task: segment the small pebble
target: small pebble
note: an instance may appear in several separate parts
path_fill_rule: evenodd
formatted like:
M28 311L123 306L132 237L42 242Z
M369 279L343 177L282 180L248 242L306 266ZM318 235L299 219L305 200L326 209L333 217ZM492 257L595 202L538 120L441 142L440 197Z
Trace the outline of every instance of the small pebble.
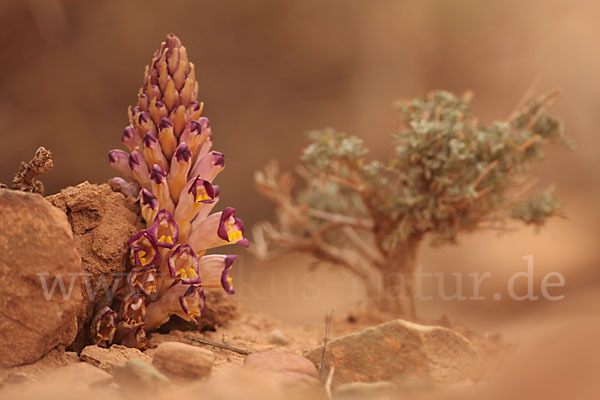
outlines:
M267 335L267 341L272 344L285 346L290 344L290 340L284 333L279 330L276 329L272 331Z
M275 349L264 352L253 353L246 357L244 364L244 369L257 371L280 385L288 387L305 388L323 388L317 378L318 374L317 370L313 363L307 359L297 354L290 351L279 349Z
M31 377L27 374L23 372L15 372L7 378L6 382L9 383L19 384L20 383L29 383L34 381L32 377Z
M169 379L155 368L155 367L139 359L133 359L121 364L115 365L112 373L116 381L124 391L142 391L151 392L157 390L162 386L168 383Z
M113 378L108 372L84 362L76 362L58 368L52 371L46 378L47 381L52 382L61 382L59 381L69 382L91 386L105 385L112 383Z
M179 342L163 342L157 348L154 353L152 363L157 369L172 379L177 380L194 380L208 377L211 373L215 358L214 353L207 349Z
M81 352L80 357L81 360L110 373L116 364L121 364L129 360L136 359L140 359L149 363L152 359L138 349L117 345L113 345L109 348L105 348L94 345L90 345L85 347Z
M318 374L316 367L311 361L304 357L290 351L277 349L264 352L254 353L247 356L244 363L244 367L249 368L254 368L268 370L276 372L288 372L304 374L305 375L316 378Z
M391 400L397 397L394 396L397 390L397 386L392 382L382 381L380 382L374 382L370 383L360 382L354 382L343 384L335 388L333 392L333 396L335 400L361 400L365 399L376 400Z

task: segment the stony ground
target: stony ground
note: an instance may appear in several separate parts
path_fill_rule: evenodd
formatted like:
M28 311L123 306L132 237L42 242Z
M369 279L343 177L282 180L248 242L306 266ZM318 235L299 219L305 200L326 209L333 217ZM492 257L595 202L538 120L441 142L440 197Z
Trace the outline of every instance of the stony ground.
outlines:
M0 399L113 399L130 398L157 399L180 397L210 399L286 399L303 398L344 399L447 398L475 399L538 398L572 398L569 388L577 389L577 399L597 399L597 382L600 324L597 315L585 311L598 302L598 292L594 287L553 311L528 316L520 323L534 339L521 348L499 335L473 331L446 318L436 321L405 321L369 310L334 316L324 357L322 347L326 329L326 323L294 324L284 323L248 307L220 291L207 293L209 308L197 327L174 319L151 335L148 349L143 352L115 345L107 349L86 345L87 321L94 305L82 282L74 281L73 296L63 302L58 295L51 302L45 299L35 272L44 270L50 279L56 275L89 274L93 280L109 273L122 270L127 252L126 240L139 221L135 208L120 194L112 192L108 186L84 183L48 198L0 189L0 395ZM218 343L220 347L197 342L196 338Z
M249 368L245 363L248 356L193 342L186 335L212 340L261 354L273 354L272 350L286 350L298 357L322 343L325 324L286 324L238 304L228 302L228 306L235 305L237 315L214 331L199 332L175 330L168 333L156 333L151 336L152 348L143 352L114 346L109 350L86 346L80 355L57 348L35 363L2 370L0 374L0 399L98 399L144 398L149 400L175 397L218 399L255 398L298 399L329 398L324 386L318 379L317 366L294 357L286 360L275 354L270 360L260 360L264 368ZM401 376L373 384L357 383L332 385L332 398L337 399L394 399L399 398L422 399L562 399L566 398L595 399L598 387L594 375L597 370L596 355L600 353L597 337L600 332L600 321L596 318L575 316L568 324L548 335L538 335L534 344L516 346L503 340L500 335L478 334L460 326L453 327L459 334L450 336L470 341L485 363L483 372L478 368L473 378L441 383L438 375ZM432 355L445 354L441 350L448 341L415 341L401 332L391 333L388 328L387 342L394 348L393 340L400 338L410 346L389 353L391 360L380 353L371 360L350 366L374 370L388 361L402 366L407 359L418 362L411 365L424 369ZM355 314L334 317L330 345L335 349L337 340L373 331L387 317L383 315ZM160 346L166 344L168 359L181 360L174 366L157 363ZM364 346L354 346L366 356L374 354L371 347L387 340L384 336L382 341L363 342ZM182 358L172 346L172 342L180 342L184 346ZM415 359L414 352L418 348L430 356ZM539 324L551 315L540 315L535 321ZM431 328L424 326L416 328L417 333ZM190 371L200 371L200 376L190 375ZM437 321L438 325L449 325L448 321ZM569 397L575 388L579 396ZM208 374L206 364L212 365Z
M63 399L82 394L114 398L142 392L150 399L168 395L171 391L188 393L198 387L217 398L236 398L236 393L252 394L269 393L271 397L328 398L326 379L331 366L335 367L329 387L336 399L367 398L387 398L400 390L425 394L448 390L461 392L470 388L483 376L486 364L499 352L491 352L490 348L507 349L507 345L496 337L485 337L467 331L464 335L449 329L394 320L380 325L389 316L371 314L336 316L332 321L326 360L326 371L320 380L319 369L326 323L296 325L283 323L264 314L248 309L231 298L216 296L216 305L222 309L229 308L232 318L213 331L181 330L151 334L150 348L144 352L116 345L108 349L92 346L85 347L79 354L58 347L36 362L3 370L0 374L0 399L32 399L44 392L46 397ZM232 346L252 353L248 355L196 342L191 338L199 338ZM375 381L383 381L376 384L364 384Z

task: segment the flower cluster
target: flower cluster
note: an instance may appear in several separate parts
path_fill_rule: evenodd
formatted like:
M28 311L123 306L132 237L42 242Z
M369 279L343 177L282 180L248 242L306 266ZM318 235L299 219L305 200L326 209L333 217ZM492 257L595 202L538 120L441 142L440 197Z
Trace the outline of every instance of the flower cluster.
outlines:
M219 199L219 187L211 183L225 167L223 154L212 150L212 135L209 120L201 116L203 104L197 101L198 84L195 79L194 64L188 61L186 49L175 35L171 33L156 52L150 65L146 67L143 85L139 92L137 105L129 110L130 123L123 132L122 141L130 151L114 150L109 152L110 164L125 178L115 178L111 181L120 188L121 192L138 200L147 228L139 232L130 239L130 264L127 281L130 290L110 307L104 307L97 312L91 325L92 339L95 343L106 345L115 342L134 347L143 347L146 333L161 327L173 314L190 322L202 315L205 307L205 288L221 288L233 295L234 289L228 273L237 256L232 255L206 254L207 249L235 243L248 246L242 221L235 217L235 210L229 207L220 212L210 214Z

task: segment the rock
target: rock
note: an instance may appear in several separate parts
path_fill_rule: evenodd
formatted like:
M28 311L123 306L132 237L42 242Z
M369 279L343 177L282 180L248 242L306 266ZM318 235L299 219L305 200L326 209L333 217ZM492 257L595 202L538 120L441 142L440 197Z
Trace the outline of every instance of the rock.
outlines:
M272 344L285 346L290 344L290 340L289 339L284 333L279 330L276 329L272 331L267 335L267 341Z
M433 326L424 326L402 320L395 320L332 340L327 346L326 357L326 366L335 365L334 386L350 382L398 381L416 379L430 380L443 383L454 383L469 379L478 379L481 375L483 366L482 361L476 349L467 339L458 333L449 329ZM305 356L318 366L321 361L322 346L306 352Z
M118 345L113 345L109 348L104 348L93 345L87 346L81 351L80 358L83 361L110 373L116 364L120 364L132 359L140 359L149 363L151 358L139 350L134 348L130 348Z
M77 362L61 367L55 369L41 378L40 374L34 382L11 383L0 388L0 399L23 400L46 399L44 400L56 399L67 400L74 399L117 399L111 392L115 392L112 387L113 377L100 369L85 363L77 361Z
M8 376L5 381L7 383L13 384L26 383L33 383L34 379L29 375L28 374L23 372L18 371Z
M113 381L113 377L104 371L85 363L79 361L62 367L56 368L51 372L43 376L36 374L39 379L34 382L29 382L9 384L0 388L0 399L20 400L55 399L65 400L88 399L116 399L112 385Z
M89 386L93 386L105 384L109 384L113 379L111 375L101 369L84 362L77 362L59 368L48 375L45 379L48 382L61 382L65 383L67 382L80 384L84 384Z
M283 387L294 388L301 388L305 389L316 388L322 388L322 386L317 378L312 377L302 373L281 371L278 372L274 371L265 371L262 372L266 379L272 380L276 382Z
M36 194L0 189L0 355L0 367L8 367L36 361L56 346L67 346L72 343L76 335L78 326L76 317L80 310L82 297L77 276L82 273L81 259L75 248L73 236L66 215Z
M322 385L303 386L297 385L291 386L281 379L285 374L278 373L257 369L245 368L230 364L218 369L210 379L179 386L180 390L177 394L177 398L186 399L229 399L260 400L264 399L275 400L307 399L316 400L328 400ZM298 373L307 379L315 379Z
M317 370L310 360L290 351L277 349L264 352L249 354L245 360L244 367L247 369L259 370L262 374L267 374L279 384L286 386L301 387L309 388L319 386L318 374Z
M175 380L194 380L208 377L211 373L215 359L215 355L210 350L187 344L178 342L164 342L157 347L154 353L152 361L152 365L167 376Z
M314 378L318 378L318 372L314 364L306 358L290 351L277 349L275 350L270 350L265 352L253 353L247 356L243 365L248 368L255 368L279 372L290 372L303 374Z
M137 393L141 391L146 392L156 392L169 383L169 379L154 367L146 362L139 359L133 359L121 364L114 365L113 374L115 380L124 391Z
M397 386L392 382L383 381L381 382L364 383L362 382L353 382L340 385L333 391L333 396L335 400L361 400L365 399L374 400L391 400L397 398Z
M120 193L113 192L108 184L97 185L85 182L73 187L64 188L60 193L45 198L61 210L68 216L75 241L75 245L83 260L83 266L86 276L83 280L83 306L77 317L81 327L93 316L95 304L99 302L106 302L116 288L115 277L121 280L125 279L126 260L128 253L127 242L132 235L144 228L137 205ZM87 329L81 329L73 349L79 352L87 343Z
M75 362L79 362L80 360L78 355L76 352L68 351L64 351L66 352L62 353L62 358L65 362L70 363Z

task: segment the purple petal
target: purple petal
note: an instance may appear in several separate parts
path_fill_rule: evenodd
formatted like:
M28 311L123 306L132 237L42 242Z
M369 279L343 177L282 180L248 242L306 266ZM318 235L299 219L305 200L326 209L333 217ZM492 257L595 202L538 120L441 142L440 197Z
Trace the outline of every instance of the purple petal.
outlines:
M229 218L235 214L235 209L231 207L226 207L222 212L217 233L220 238L226 241L229 241L228 233L227 229L226 224Z
M238 243L247 247L250 243L243 236L243 225L242 221L234 216L235 210L229 207L221 212L210 215L199 219L198 217L192 221L189 239L190 244L197 252L204 250L229 244Z
M124 142L128 142L132 140L137 136L139 136L135 130L132 126L127 126L124 130L122 136L122 141Z
M126 296L122 303L120 313L121 321L130 327L135 326L144 322L145 312L146 312L144 300L145 300L145 295L138 293L133 293L127 296Z
M123 150L118 149L114 149L108 152L108 156L110 165L117 170L120 174L124 176L130 180L136 180L131 170L128 166L128 161L130 157L129 153Z
M151 132L147 132L144 137L144 146L149 147L150 147L158 143L158 140L155 135Z
M169 211L165 209L159 211L155 218L153 223L147 230L156 242L157 246L167 248L172 248L178 239L179 228L173 217Z
M223 154L219 152L214 151L211 153L213 156L213 165L216 166L220 166L224 167L225 163L224 156Z
M138 122L140 125L146 123L150 120L150 117L148 113L149 112L143 111L142 112L138 114Z
M178 245L172 253L168 260L169 273L173 279L181 279L182 284L201 284L201 278L198 269L198 258L196 254L190 246L186 244L182 245ZM182 278L180 271L183 269L186 275Z
M110 180L110 182L118 186L121 193L130 197L137 198L140 191L140 188L137 182L130 182L123 179L119 177L115 177Z
M131 249L134 253L134 264L143 268L150 268L156 266L160 261L160 254L158 250L158 246L153 236L146 230L142 230L135 234L128 242ZM143 251L142 255L139 254Z
M215 197L215 190L213 185L209 181L199 178L201 177L196 177L190 188L188 192L192 194L195 202L206 203L210 203L214 202ZM204 194L198 190L202 187ZM198 196L202 197L200 201L198 201ZM203 199L204 195L209 199Z
M142 165L142 157L140 153L136 151L134 151L129 154L128 162L129 162L130 169L134 170L135 169Z
M173 123L172 122L169 118L164 117L160 119L159 124L159 128L160 130L173 127ZM158 105L158 102L157 103Z
M140 291L143 295L149 295L157 291L157 287L158 279L159 272L155 269L140 269L136 270L132 270L129 274L128 277L128 283L130 287Z
M148 190L142 188L141 193L141 202L142 206L144 206L148 207L153 210L157 209L159 205L158 199L154 195L153 193Z
M222 273L221 278L221 283L225 291L229 294L234 294L235 291L231 282L228 275L230 270L233 263L237 258L237 255L227 255L225 261L225 267Z
M150 179L152 179L155 183L160 184L165 180L167 174L166 173L159 165L155 164L154 164L150 173Z
M198 299L201 303L200 316L203 316L205 312L206 302L206 296L202 287L195 285L191 285L187 290L184 295L179 297L179 301L182 308L185 313L189 315L190 313L186 298L194 297L194 300Z
M187 144L183 142L177 148L175 152L175 156L178 162L187 162L191 159L192 155L191 151L188 145Z
M220 152L212 151L199 158L196 162L189 176L199 176L207 180L212 182L218 173L222 171L225 165L224 155Z
M95 344L108 346L112 343L116 330L117 320L117 316L115 312L107 306L105 306L99 310L94 317L91 326L92 340Z

